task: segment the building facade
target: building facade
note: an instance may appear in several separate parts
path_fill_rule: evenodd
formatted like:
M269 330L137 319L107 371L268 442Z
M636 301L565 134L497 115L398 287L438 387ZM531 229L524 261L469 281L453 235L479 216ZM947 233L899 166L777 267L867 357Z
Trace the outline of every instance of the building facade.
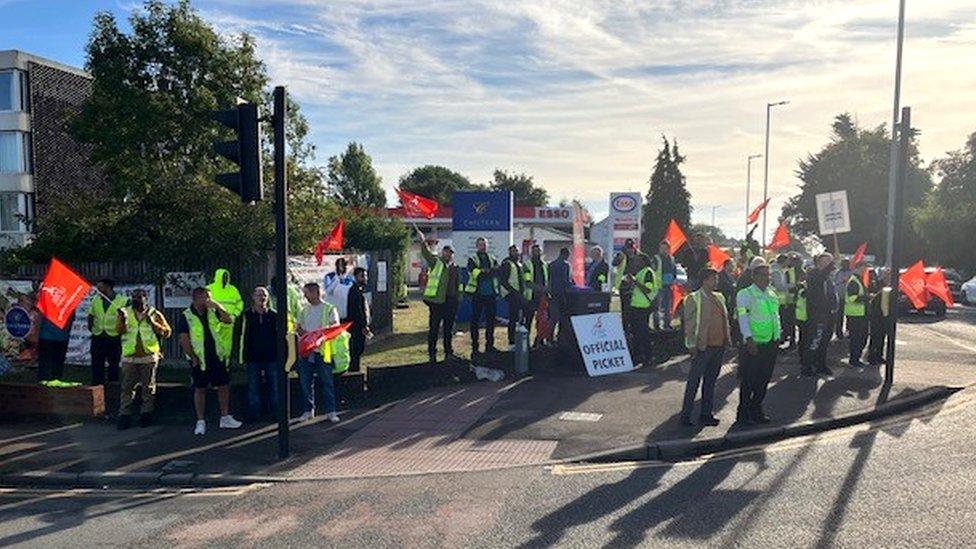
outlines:
M103 185L103 178L88 163L89 149L71 138L67 128L72 115L78 113L91 91L92 76L79 69L16 50L0 50L0 249L23 246L29 242L36 219L65 196L81 196Z

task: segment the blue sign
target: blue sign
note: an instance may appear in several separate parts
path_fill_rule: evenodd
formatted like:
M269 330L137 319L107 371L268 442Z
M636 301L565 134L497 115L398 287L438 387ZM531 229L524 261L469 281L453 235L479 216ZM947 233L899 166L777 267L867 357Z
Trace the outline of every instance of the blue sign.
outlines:
M454 192L452 199L452 231L470 231L487 232L510 231L512 227L513 209L513 200L511 191L475 191L465 192Z
M31 319L27 310L19 306L13 306L6 312L5 319L5 327L8 334L15 339L22 339L27 336L31 328Z

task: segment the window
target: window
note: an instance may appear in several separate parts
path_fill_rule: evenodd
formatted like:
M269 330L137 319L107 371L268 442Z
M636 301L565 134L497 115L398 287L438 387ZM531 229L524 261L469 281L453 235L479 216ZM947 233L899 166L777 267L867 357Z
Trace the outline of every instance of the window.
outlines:
M0 131L0 173L4 174L25 173L30 173L30 143L29 134L17 131Z
M16 70L5 70L0 72L0 111L26 111L27 94L26 93L26 80L22 71Z
M0 231L10 231L17 232L21 231L22 212L21 207L21 193L0 193Z

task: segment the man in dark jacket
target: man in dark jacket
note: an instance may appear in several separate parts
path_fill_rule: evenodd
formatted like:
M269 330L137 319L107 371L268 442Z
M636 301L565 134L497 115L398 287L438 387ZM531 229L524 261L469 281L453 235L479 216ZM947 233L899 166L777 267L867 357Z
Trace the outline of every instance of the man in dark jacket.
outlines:
M604 252L601 246L594 246L590 251L591 262L586 271L586 285L596 292L605 292L604 285L609 279L609 266L604 258Z
M809 335L807 348L800 351L808 354L800 373L806 376L817 374L832 375L831 371L826 365L827 350L831 339L833 323L836 316L838 307L837 294L832 274L833 270L833 256L827 252L818 256L815 261L815 269L808 275L806 291L808 324Z
M683 266L688 274L690 290L695 291L700 288L699 274L703 268L709 264L708 251L709 240L708 236L700 232L696 232L692 237L690 242L679 250L678 262Z
M572 285L568 260L570 255L568 248L561 248L557 259L551 262L549 266L550 278L550 289L551 299L549 311L550 324L554 327L552 332L555 337L555 329L558 324L561 337L566 313L567 292Z
M347 307L348 317L345 321L353 322L349 329L350 337L350 364L349 371L359 372L361 367L361 358L364 353L367 339L372 336L371 327L371 311L366 297L367 289L367 271L361 267L356 267L353 272L353 284L350 288Z
M276 413L279 394L277 370L277 334L276 329L277 313L269 308L270 295L266 287L258 286L253 293L251 306L235 319L233 335L234 347L231 355L246 369L248 388L248 401L249 419L254 422L261 417L264 408L263 404L268 404L267 408L272 415ZM270 397L266 402L262 397L262 380L267 385Z

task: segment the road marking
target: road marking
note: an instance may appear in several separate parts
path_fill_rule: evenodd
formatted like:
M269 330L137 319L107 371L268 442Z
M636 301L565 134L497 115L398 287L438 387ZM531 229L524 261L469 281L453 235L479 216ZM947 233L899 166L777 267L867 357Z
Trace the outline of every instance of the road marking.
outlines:
M0 445L4 445L31 438L43 436L66 430L77 428L82 426L82 422L72 424L46 430L31 433L6 439L0 440Z
M942 338L958 347L971 352L976 353L976 348L959 342L953 338L926 326L918 326L921 328L929 332Z
M579 412L571 411L569 412L563 412L559 417L560 420L568 421L587 422L595 422L600 420L604 414L596 413Z
M69 489L47 488L28 488L24 489L8 487L0 487L0 498L16 498L27 497L28 499L0 505L0 511L46 500L63 498L82 499L99 499L112 498L135 499L154 497L237 497L267 487L270 483L253 483L248 485L238 486L200 488L154 488L145 490L118 488L101 489L95 488L75 488Z

